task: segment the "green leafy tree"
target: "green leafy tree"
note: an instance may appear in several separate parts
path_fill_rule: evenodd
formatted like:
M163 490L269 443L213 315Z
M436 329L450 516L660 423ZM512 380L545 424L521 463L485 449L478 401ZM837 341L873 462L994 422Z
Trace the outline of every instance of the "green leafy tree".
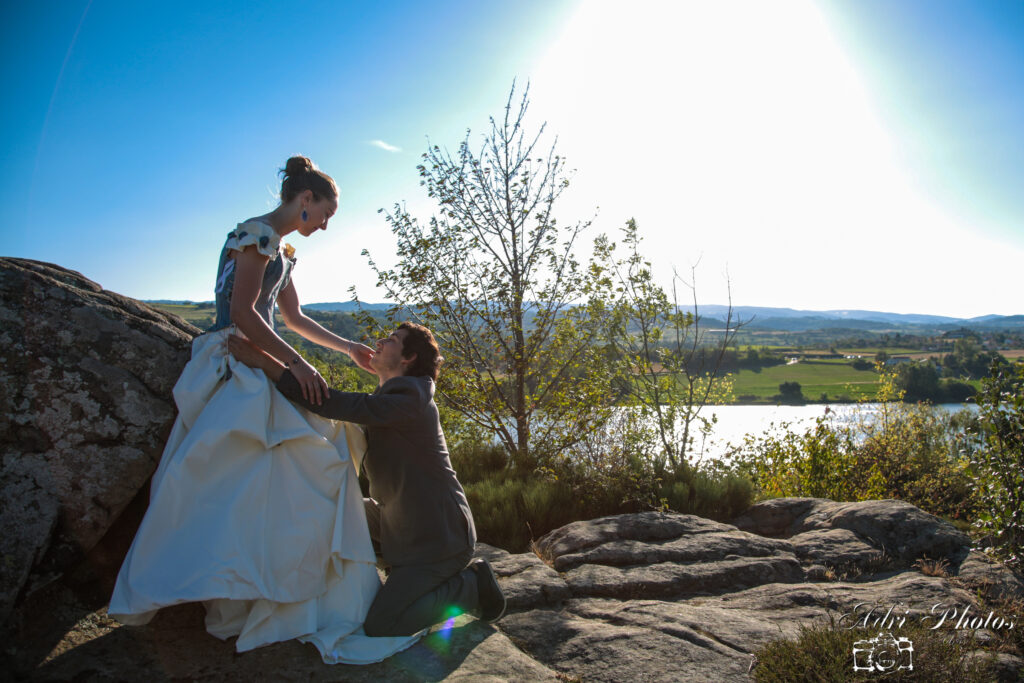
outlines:
M779 384L779 400L785 403L798 404L802 404L806 401L802 393L802 387L798 382L792 381L788 381Z
M935 401L941 399L942 393L940 389L938 371L934 364L929 361L902 363L896 370L896 379L897 385L904 393L905 400L912 402L928 400Z
M391 314L410 314L435 332L447 363L438 384L444 404L486 435L495 435L519 469L532 469L573 445L606 420L612 409L607 357L591 342L595 329L586 301L602 296L589 268L581 267L574 255L577 239L590 222L561 225L555 219L555 205L569 184L563 158L556 154L554 142L544 152L539 145L545 126L532 135L523 123L529 103L527 90L516 107L514 85L500 121L493 118L479 148L472 145L469 132L455 154L435 145L429 147L417 169L429 197L437 201L437 212L423 223L398 204L385 217L397 241L398 262L393 268L382 268L364 251L389 298L398 304Z

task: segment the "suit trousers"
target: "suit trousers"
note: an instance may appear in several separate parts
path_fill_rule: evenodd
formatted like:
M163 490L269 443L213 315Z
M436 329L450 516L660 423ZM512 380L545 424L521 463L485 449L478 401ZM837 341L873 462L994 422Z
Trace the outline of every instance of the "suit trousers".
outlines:
M476 573L467 567L473 556L474 548L467 548L464 552L432 562L391 567L385 583L378 592L368 612L364 626L365 635L374 637L411 635L455 615L476 610L478 606L478 591ZM380 514L375 500L364 499L368 525L375 548L379 548L380 536Z

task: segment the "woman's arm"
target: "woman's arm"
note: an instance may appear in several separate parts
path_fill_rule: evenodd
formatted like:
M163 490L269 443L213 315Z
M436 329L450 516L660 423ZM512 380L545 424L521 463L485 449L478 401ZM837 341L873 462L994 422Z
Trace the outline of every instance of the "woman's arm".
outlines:
M293 369L293 373L301 386L305 398L318 404L327 393L326 382L296 351L280 338L255 310L254 306L260 292L264 273L269 257L259 253L255 246L248 246L243 251L234 253L236 262L234 287L232 292L230 313L232 321L252 342L278 360Z
M403 384L391 385L391 391L383 394L369 394L354 392L342 392L330 389L324 403L317 405L303 401L293 375L279 362L249 342L235 335L229 335L228 348L238 360L252 368L263 370L284 396L327 418L345 420L373 426L388 426L413 419L422 412L418 407L424 404L424 395L416 391L416 385Z
M358 366L367 371L376 374L368 363L373 354L373 350L362 344L342 338L326 329L313 320L302 313L296 289L293 282L289 281L288 285L279 293L277 303L287 327L306 339L325 347L347 354Z

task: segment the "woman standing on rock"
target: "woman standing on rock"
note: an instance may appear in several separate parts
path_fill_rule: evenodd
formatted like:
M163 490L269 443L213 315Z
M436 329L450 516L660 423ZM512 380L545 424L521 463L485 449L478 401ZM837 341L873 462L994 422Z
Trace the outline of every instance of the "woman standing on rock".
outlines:
M192 356L173 390L179 414L153 480L150 505L120 571L108 612L126 624L146 624L160 607L185 602L204 602L207 630L221 639L236 635L239 652L294 637L316 644L326 662L377 662L414 641L409 638L366 638L360 628L380 583L352 457L362 455L361 433L345 423L326 420L293 405L276 391L263 374L238 362L227 352L226 338L235 329L292 370L308 399L319 404L328 387L314 368L274 332L275 303L288 327L310 341L348 354L359 365L368 370L372 349L332 334L302 313L291 273L295 265L294 250L280 240L294 231L306 238L327 225L339 205L335 182L305 157L291 157L282 172L281 204L268 214L245 221L229 233L219 260L216 293L217 320L211 330L193 340Z

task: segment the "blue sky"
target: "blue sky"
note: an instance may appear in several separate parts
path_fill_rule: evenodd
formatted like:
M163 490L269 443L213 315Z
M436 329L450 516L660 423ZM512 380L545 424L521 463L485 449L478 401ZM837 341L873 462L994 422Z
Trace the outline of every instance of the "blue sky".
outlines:
M149 3L67 0L13 5L3 11L0 72L5 104L0 110L0 215L6 255L50 261L81 272L106 288L137 298L210 299L217 256L226 234L238 221L274 208L278 169L293 152L307 154L339 182L342 204L328 231L296 244L301 259L295 282L303 302L345 300L353 283L366 301L378 299L362 248L386 264L394 244L378 209L404 200L417 215L430 215L415 169L428 140L455 149L468 127L481 132L502 107L513 79L531 84L533 120L546 120L576 172L561 212L568 219L596 217L593 232L612 232L634 215L662 281L699 261L699 297L703 303L724 303L727 272L735 303L813 309L857 308L964 316L1023 313L1019 270L1024 245L1024 2L873 1L686 2L558 0L481 3L211 2Z
M981 228L1021 245L1024 234L1024 74L1024 3L1017 1L967 3L954 0L936 0L925 3L887 2L869 0L858 2L827 2L838 36L849 46L872 89L872 94L901 148L902 157L934 196L947 198L950 207L968 219L977 218Z

